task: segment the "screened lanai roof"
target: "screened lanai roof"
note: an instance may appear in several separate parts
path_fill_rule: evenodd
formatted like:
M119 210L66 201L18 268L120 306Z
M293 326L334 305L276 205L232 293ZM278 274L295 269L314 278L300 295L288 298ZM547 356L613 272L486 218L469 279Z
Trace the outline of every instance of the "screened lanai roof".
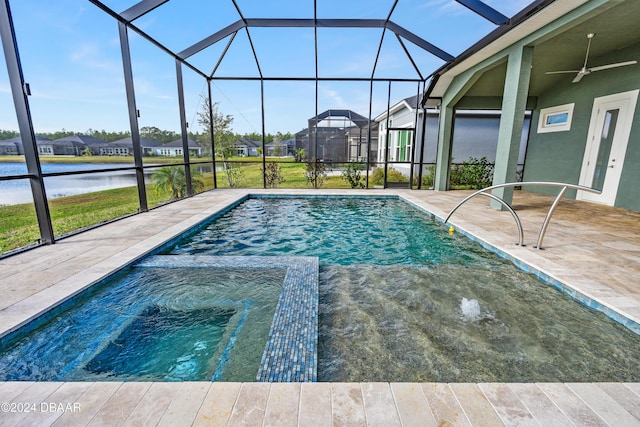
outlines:
M246 0L200 1L144 0L137 3L123 0L89 0L205 77L216 79L235 78L258 79L402 79L424 81L436 70L454 60L457 55L495 29L509 25L510 17L531 4L549 2L513 0L357 0L352 1L328 0L283 0L275 2Z

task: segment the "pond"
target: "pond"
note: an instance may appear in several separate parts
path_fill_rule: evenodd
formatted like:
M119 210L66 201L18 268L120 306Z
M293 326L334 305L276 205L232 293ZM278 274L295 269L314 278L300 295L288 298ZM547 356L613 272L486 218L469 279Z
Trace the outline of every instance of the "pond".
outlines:
M136 177L134 169L99 173L60 176L45 178L45 188L49 199L131 186L136 186ZM0 181L0 206L33 202L28 178L20 180ZM104 163L100 164L88 163L57 163L53 164L43 163L42 167L43 173L55 173L77 171L109 169L114 168L125 168L132 165L117 163ZM0 164L0 176L20 175L27 173L25 163L9 162ZM150 169L145 172L145 179L149 180L155 169ZM200 170L204 173L212 170L209 166L208 170Z

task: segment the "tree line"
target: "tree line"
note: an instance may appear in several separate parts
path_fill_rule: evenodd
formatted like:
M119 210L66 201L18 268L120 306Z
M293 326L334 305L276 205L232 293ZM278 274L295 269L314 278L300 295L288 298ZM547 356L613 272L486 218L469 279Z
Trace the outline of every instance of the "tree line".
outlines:
M63 128L62 130L53 132L37 132L36 135L45 138L53 140L74 135L86 135L109 142L116 141L130 136L130 131L110 131L89 129L83 132L67 130ZM163 143L164 144L181 138L181 134L168 130L162 130L156 127L150 126L146 126L139 129L140 136ZM189 132L188 135L199 143L210 145L209 132L197 133ZM262 135L254 132L253 133L237 134L232 132L231 134L234 141L240 138L244 138L256 141L262 141ZM266 133L265 142L269 143L278 137L282 140L293 138L294 134L288 133L283 134L279 132L275 134ZM0 140L11 139L20 135L18 131L0 129Z

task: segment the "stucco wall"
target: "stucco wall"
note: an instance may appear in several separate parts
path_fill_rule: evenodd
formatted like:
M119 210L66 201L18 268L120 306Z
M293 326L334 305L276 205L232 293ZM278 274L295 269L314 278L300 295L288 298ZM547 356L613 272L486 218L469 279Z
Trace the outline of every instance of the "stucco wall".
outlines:
M524 177L525 181L557 181L578 184L587 138L593 103L595 98L640 88L640 64L596 72L584 77L580 83L570 83L574 75L567 75L565 79L546 93L538 94L538 105L532 117L531 130L527 151ZM622 175L616 200L616 206L640 210L640 112L636 107ZM572 122L570 131L537 134L540 109L575 102ZM590 64L597 65L635 59L640 61L640 46L633 46L613 53L604 57L590 59ZM556 194L557 190L539 188L539 192L548 192ZM570 192L567 197L575 197L575 192Z

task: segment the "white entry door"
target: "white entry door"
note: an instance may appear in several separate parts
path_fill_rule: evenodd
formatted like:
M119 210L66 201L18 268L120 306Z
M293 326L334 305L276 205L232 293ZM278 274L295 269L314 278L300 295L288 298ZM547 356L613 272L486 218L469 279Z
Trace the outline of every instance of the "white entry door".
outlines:
M614 206L621 175L639 90L632 91L596 98L595 97L590 123L587 143L580 178L580 185L586 186L600 190L602 194L597 194L579 191L576 198Z

